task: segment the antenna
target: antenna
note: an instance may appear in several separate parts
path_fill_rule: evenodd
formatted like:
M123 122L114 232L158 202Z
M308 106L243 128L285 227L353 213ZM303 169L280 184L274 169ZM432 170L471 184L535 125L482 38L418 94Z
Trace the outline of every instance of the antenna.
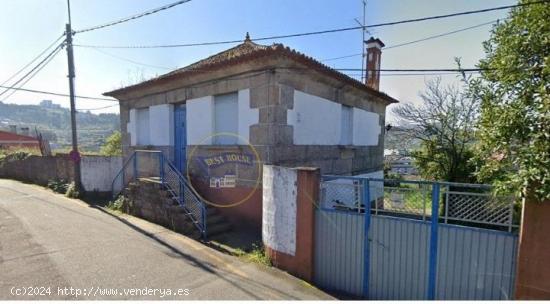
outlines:
M355 18L354 19L362 28L362 37L361 41L362 57L361 80L361 82L365 83L365 48L364 44L365 38L365 34L369 32L368 31L366 25L366 12L367 0L362 0L363 8L363 13L362 22L361 22Z

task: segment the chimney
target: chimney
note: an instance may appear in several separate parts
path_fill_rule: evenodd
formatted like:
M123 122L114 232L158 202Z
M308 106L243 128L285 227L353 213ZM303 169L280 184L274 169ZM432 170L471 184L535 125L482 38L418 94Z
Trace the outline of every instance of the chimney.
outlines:
M17 131L17 126L15 125L9 125L9 129L11 133L15 133L16 135Z
M366 54L367 58L366 63L366 71L365 84L371 88L375 90L379 90L380 77L381 55L381 49L385 46L383 42L377 38L371 37L369 40L365 41L366 47Z

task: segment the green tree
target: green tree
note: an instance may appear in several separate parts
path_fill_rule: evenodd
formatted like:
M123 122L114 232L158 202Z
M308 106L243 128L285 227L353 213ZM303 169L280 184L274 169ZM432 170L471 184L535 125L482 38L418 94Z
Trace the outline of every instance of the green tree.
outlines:
M410 137L420 142L420 148L411 152L413 158L421 176L426 179L441 180L455 182L474 182L475 167L471 161L473 155L472 146L475 139L474 134L474 129L478 111L475 103L464 95L456 86L442 86L440 77L427 83L425 92L419 94L423 101L421 105L407 103L399 106L392 111L400 118L400 124Z
M480 61L478 66L483 70L480 77L466 78L468 89L467 93L480 104L480 111L478 157L483 162L478 174L481 179L494 182L499 190L513 190L517 193L533 195L537 200L550 199L550 38L550 4L536 4L513 9L505 21L494 26L488 41L484 42L485 58ZM523 0L519 3L528 3Z
M100 153L104 155L113 156L123 155L122 154L121 134L119 131L115 131L114 133L107 138L105 143L101 148Z

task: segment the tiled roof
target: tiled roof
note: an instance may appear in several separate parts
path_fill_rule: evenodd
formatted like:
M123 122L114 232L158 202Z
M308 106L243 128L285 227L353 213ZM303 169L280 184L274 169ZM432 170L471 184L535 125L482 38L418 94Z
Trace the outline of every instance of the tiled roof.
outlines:
M0 141L24 141L35 142L39 141L35 138L30 136L22 135L5 131L1 131L0 129Z
M162 76L167 76L184 72L188 71L197 70L213 65L225 62L247 55L252 54L256 52L263 51L273 48L278 45L275 44L271 46L260 45L252 42L247 35L247 39L243 43L214 55L206 58L182 68L176 70Z
M306 66L308 69L317 71L326 75L345 82L355 87L368 92L389 102L394 103L399 102L385 93L372 89L356 79L337 71L306 55L281 44L265 45L257 44L251 41L247 33L247 37L243 43L214 55L179 69L135 85L105 93L103 95L112 96L140 88L153 85L162 81L196 74L210 72L256 59L272 56L282 56L293 60Z

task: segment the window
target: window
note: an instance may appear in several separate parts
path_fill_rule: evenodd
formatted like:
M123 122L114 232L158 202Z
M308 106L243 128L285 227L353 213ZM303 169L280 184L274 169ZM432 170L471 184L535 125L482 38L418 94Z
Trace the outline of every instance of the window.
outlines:
M137 141L137 145L149 145L150 143L150 139L149 116L149 108L144 108L140 109L137 109L136 122Z
M238 92L220 95L214 97L214 131L215 135L213 138L213 144L218 145L236 145L238 142ZM220 133L227 134L232 134L230 135L219 135Z
M341 119L341 131L340 144L343 145L350 145L352 144L353 134L353 108L349 106L343 105L342 104Z

